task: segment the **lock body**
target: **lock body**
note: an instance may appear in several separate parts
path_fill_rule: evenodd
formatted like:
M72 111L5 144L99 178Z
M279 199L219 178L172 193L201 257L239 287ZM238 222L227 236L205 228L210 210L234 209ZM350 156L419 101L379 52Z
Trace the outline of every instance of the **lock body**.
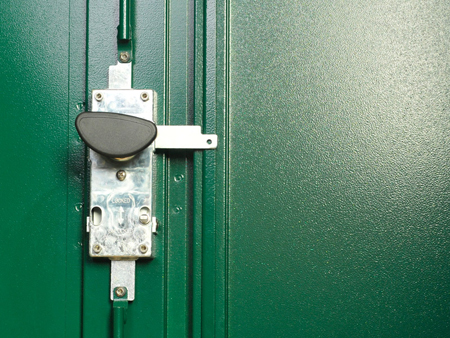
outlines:
M153 157L153 144L130 158L120 159L114 159L100 154L91 149L89 150L90 168L90 214L88 224L89 238L89 252L92 257L107 257L114 260L134 260L139 258L151 256L152 240L152 231L156 221L152 216L152 179ZM92 96L92 110L96 112L109 112L133 116L153 122L155 93L151 90L116 89L94 90Z

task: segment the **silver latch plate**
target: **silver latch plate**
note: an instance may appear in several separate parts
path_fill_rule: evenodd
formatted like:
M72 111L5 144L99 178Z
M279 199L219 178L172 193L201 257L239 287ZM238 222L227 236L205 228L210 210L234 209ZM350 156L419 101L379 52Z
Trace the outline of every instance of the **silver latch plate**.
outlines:
M191 150L200 149L204 150L211 149L216 149L218 137L214 134L202 134L200 126L175 126L169 125L171 126L158 126L157 136L154 142L155 149L193 149Z
M135 298L135 261L111 261L110 295L110 299L114 300L113 292L116 287L126 287L128 292L127 293L127 300L132 302Z

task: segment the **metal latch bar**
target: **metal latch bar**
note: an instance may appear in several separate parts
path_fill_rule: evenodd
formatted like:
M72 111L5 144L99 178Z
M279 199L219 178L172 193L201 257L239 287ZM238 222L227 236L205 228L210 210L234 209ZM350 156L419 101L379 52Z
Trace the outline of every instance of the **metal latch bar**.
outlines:
M200 126L165 126L157 125L157 136L154 142L155 149L198 149L200 150L213 149L217 148L218 138L216 134L202 134Z

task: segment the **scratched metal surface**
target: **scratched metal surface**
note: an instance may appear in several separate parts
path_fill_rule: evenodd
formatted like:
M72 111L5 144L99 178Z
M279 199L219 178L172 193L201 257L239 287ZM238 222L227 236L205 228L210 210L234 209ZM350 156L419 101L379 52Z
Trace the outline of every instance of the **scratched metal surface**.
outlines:
M230 19L229 198L228 337L447 337L450 329L450 268L448 262L450 247L450 157L450 58L450 3L442 1L401 0L363 1L270 1L230 0Z

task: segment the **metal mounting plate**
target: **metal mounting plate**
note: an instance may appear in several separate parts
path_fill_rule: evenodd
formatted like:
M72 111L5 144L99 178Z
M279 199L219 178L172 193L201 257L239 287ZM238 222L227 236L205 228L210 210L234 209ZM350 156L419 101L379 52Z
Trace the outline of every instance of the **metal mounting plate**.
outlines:
M135 269L136 261L111 261L111 269L110 292L110 299L114 301L114 289L117 287L127 287L127 300L132 302L135 298Z
M90 198L90 231L89 250L91 257L107 257L113 259L134 259L151 256L152 232L152 169L153 147L150 146L131 159L123 162L110 159L90 150L91 171ZM92 111L120 113L135 116L152 121L153 117L154 97L155 93L151 90L113 89L94 90L92 94ZM119 180L116 174L120 171L124 171L126 176L123 180Z

